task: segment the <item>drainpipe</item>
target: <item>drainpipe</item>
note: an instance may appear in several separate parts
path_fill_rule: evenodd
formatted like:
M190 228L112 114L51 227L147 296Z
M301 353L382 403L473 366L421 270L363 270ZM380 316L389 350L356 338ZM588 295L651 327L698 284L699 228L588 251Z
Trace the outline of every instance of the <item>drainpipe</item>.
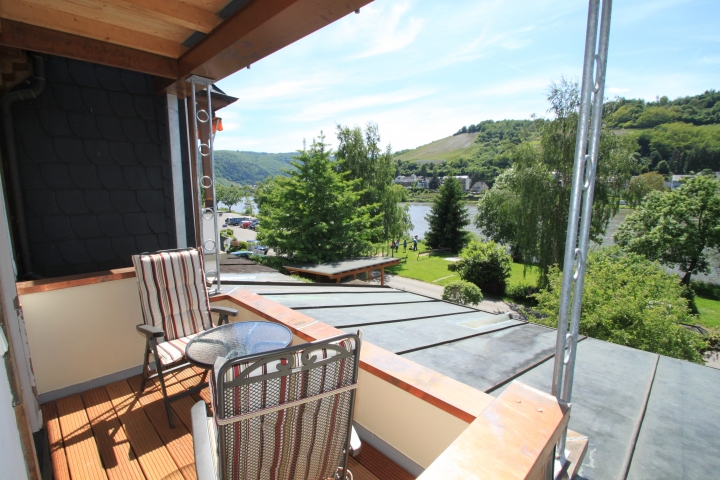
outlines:
M31 88L27 89L9 92L0 98L0 107L2 111L2 124L6 150L9 179L13 208L15 216L21 269L23 278L30 279L39 278L32 270L32 264L24 205L15 142L12 113L11 108L12 104L18 101L37 98L43 91L46 83L44 68L44 59L40 55L32 54L34 77Z

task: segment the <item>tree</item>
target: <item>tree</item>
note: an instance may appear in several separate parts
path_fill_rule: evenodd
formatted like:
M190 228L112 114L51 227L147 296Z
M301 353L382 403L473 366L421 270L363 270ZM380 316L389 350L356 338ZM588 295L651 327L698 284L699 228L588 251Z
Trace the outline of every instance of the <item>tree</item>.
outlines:
M470 222L467 210L464 205L464 195L459 181L451 176L447 176L437 195L433 201L431 212L425 217L429 224L429 230L426 235L425 242L431 248L447 247L454 252L459 252L467 242L469 232L464 229Z
M574 159L575 142L578 122L578 84L562 79L559 84L552 83L548 97L554 120L544 122L539 145L527 142L520 144L511 151L512 167L504 172L479 202L476 224L487 237L499 243L509 244L524 263L538 265L542 284L551 265L563 263ZM603 129L601 133L591 229L591 238L598 239L604 232L610 219L619 209L620 195L632 173L637 167L637 161L633 156L634 140Z
M473 305L481 302L483 298L481 290L475 284L462 280L449 283L444 289L442 297L443 300L462 305Z
M512 260L503 247L494 242L482 242L472 241L460 254L461 260L448 264L448 269L459 273L461 279L476 285L484 292L499 296L504 295L507 281L510 275Z
M332 151L328 149L321 131L319 139L311 144L310 148L301 150L292 163L296 171L286 170L288 177L278 176L266 183L256 191L260 211L258 215L263 227L258 233L258 240L270 247L285 261L304 263L318 263L339 260L366 254L372 247L370 239L377 234L377 228L372 225L369 206L357 206L361 192L356 191L356 181L347 180L344 174L339 172L339 162L332 159Z
M589 253L587 262L579 332L584 335L626 346L690 361L702 364L702 352L707 344L699 335L684 328L681 323L694 323L694 316L689 314L687 302L682 296L683 289L674 276L668 274L656 263L649 261L641 255L623 252L617 247L607 247ZM556 328L559 309L562 272L557 266L552 266L548 275L548 286L534 296L538 302L537 311L540 317L534 321Z
M384 243L389 240L402 238L412 227L408 207L400 203L408 196L405 188L394 183L395 165L390 145L383 153L379 147L380 137L377 124L369 123L364 132L358 127L351 128L339 125L337 127L338 149L336 154L340 171L345 173L346 179L355 181L354 188L358 196L357 207L367 207L370 213L372 225L378 227L370 240L374 243Z
M651 192L636 211L628 216L614 237L616 243L627 251L637 253L671 267L677 266L684 273L682 284L689 285L692 274L710 272L707 256L708 250L717 250L720 245L720 184L711 177L701 175L688 180L675 190L663 193L656 191Z
M660 160L657 164L656 169L657 172L662 175L669 175L670 173L670 168L668 163L664 160Z
M228 207L228 211L232 213L232 207L238 203L243 197L243 191L241 187L235 186L229 186L221 184L216 184L216 200L222 203Z
M665 191L664 180L664 176L656 172L648 172L635 177L631 180L625 195L626 200L628 204L633 207L637 207L649 192L654 191Z

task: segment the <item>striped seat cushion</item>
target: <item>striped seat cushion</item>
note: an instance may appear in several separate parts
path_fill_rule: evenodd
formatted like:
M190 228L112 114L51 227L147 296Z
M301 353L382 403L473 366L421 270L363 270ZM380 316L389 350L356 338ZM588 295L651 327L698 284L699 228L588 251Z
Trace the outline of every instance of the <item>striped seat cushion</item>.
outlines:
M203 257L199 250L194 248L186 250L137 255L133 256L143 315L145 324L163 329L166 341L180 339L203 331L212 327L209 300L205 280Z
M193 334L185 337L160 343L157 344L158 354L161 362L165 365L171 364L183 359L185 356L185 352L187 345L197 334Z
M351 390L247 420L218 426L219 446L225 452L225 478L232 479L257 478L271 478L279 480L301 479L324 480L332 477L338 466L342 464L350 418ZM227 389L223 392L213 392L213 414L216 419L225 419L290 402L351 385L356 357L352 356L342 360L307 370L295 368L286 375ZM310 351L298 350L292 354L296 367L302 366L302 358L316 357L317 362L336 356L337 352L331 349L315 349ZM287 364L287 360L274 360L249 373L249 378L277 372L277 365ZM243 362L233 366L225 373L224 381L231 381L252 366L255 362ZM355 341L348 339L336 343L351 352L355 350Z

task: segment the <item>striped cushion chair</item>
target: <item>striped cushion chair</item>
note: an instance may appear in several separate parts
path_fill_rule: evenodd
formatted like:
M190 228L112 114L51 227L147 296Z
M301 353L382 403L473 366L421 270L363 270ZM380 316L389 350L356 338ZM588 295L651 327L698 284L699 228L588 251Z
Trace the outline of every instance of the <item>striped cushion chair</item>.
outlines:
M144 253L132 257L136 273L144 323L136 327L146 338L143 366L143 373L140 391L144 390L147 378L159 378L170 426L174 428L174 424L170 402L199 390L208 384L204 383L192 389L172 396L167 395L164 375L173 369L186 366L185 349L189 341L199 333L213 327L211 312L219 313L219 324L226 323L229 316L237 316L237 310L221 307L211 307L207 291L202 254L197 248L160 251L150 254ZM151 354L154 358L156 373L152 374L149 365Z
M192 422L197 480L234 480L247 479L302 480L353 479L348 467L348 455L358 455L361 444L352 424L361 338L358 332L258 355L231 360L219 358L214 367L211 382L213 415L208 418L206 404L200 400L192 409Z

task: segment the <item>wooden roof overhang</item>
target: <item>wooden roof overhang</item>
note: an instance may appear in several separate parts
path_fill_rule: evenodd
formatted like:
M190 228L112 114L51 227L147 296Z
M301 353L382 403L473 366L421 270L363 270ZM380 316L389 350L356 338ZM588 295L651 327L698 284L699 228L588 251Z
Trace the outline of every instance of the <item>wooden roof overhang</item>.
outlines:
M165 91L185 98L187 92L185 79L192 75L198 75L218 81L360 8L373 0L90 0L89 0L0 0L0 44L38 52L57 55L156 75L157 92Z

